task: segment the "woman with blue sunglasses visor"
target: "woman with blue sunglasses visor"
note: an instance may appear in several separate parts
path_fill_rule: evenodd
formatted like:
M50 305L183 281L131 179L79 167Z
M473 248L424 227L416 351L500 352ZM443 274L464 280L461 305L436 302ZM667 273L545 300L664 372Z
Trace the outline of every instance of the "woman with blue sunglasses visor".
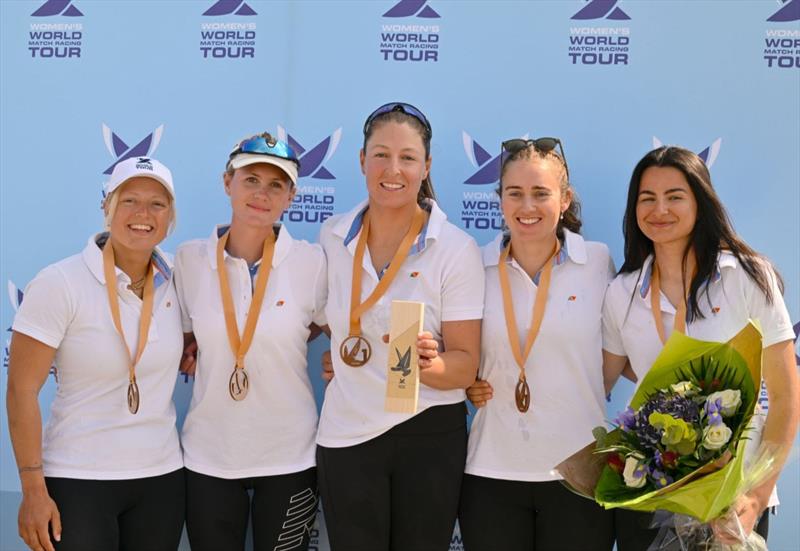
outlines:
M317 441L317 459L321 496L332 550L448 550L453 531L466 452L465 388L474 382L478 364L484 285L479 249L473 239L448 221L436 203L429 175L431 163L431 127L426 117L414 106L394 102L378 108L366 120L360 161L369 197L348 213L329 218L322 226L320 240L329 262L327 315L333 352ZM423 330L416 341L421 373L417 414L384 411L387 377L389 320L392 300L416 301L425 303Z
M321 246L293 239L280 219L293 200L300 163L291 147L266 133L241 140L230 153L222 183L231 203L231 222L213 227L210 237L181 244L176 255L176 278L188 346L182 368L195 376L192 399L181 436L187 467L187 528L192 551L244 550L248 519L252 519L254 550L271 550L275 548L306 549L317 508L314 435L317 423L317 410L307 370L307 345L313 324L324 324L323 312L326 288L326 262Z

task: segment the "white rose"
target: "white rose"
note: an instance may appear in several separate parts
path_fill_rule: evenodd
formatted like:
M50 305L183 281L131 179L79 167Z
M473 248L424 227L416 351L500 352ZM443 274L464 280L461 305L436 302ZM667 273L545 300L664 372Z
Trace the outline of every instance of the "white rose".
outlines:
M692 383L688 381L682 381L675 384L670 385L671 390L676 394L683 396L690 397L698 393L699 389Z
M703 439L702 446L709 450L717 450L723 447L730 439L733 431L723 423L718 423L720 424L705 427L703 431Z
M633 488L640 488L645 485L646 481L645 471L643 467L640 468L642 456L634 454L626 458L623 474L624 481L627 486Z
M719 399L721 400L721 407L720 412L723 417L729 417L736 413L737 410L741 404L741 390L724 390L710 394L707 398L707 403L712 403Z

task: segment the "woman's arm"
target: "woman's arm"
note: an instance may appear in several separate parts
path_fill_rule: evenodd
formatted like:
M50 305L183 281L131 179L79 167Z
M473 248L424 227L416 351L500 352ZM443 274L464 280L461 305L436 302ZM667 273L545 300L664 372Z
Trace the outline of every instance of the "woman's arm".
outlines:
M776 451L778 455L774 474L749 492L737 504L736 511L745 533L749 534L761 514L766 508L784 461L793 444L797 431L800 418L800 381L795 363L795 355L792 341L788 340L764 348L762 360L762 375L768 391L769 407L767 418L762 434L762 442Z
M438 352L438 343L429 332L420 333L417 341L419 357L420 381L427 386L441 390L449 390L459 388L465 389L475 382L480 358L481 320L456 321L442 322L441 327L444 351Z
M11 338L7 393L7 410L10 435L18 467L23 496L18 518L19 535L31 549L54 550L49 534L48 525L52 523L52 532L55 540L60 542L61 532L60 516L56 505L47 492L42 467L42 426L38 395L49 373L56 350L24 334L14 331Z
M621 356L611 353L604 349L602 353L603 357L603 371L604 389L607 396L621 375L625 376L629 378L627 371L632 372L627 356Z

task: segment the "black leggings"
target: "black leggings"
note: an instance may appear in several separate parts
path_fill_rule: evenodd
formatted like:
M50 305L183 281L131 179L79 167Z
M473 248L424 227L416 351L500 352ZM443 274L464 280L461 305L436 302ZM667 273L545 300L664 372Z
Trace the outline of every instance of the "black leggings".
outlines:
M557 481L530 482L495 479L465 474L461 492L459 523L465 551L523 550L528 551L596 551L611 550L613 546L613 515L589 499L576 495Z
M317 510L316 469L312 467L304 471L289 474L238 479L224 479L197 473L187 469L187 530L192 551L242 551L245 547L248 517L252 518L254 551L270 550L283 551L307 549ZM252 506L249 492L252 491Z
M621 509L614 509L614 518L617 546L618 551L646 551L656 538L660 528L650 528L654 515L652 513ZM758 520L754 529L766 541L768 536L769 520L769 509L767 509Z
M61 542L55 542L56 551L63 551L174 551L178 547L184 522L185 492L184 469L154 477L124 480L89 480L49 477L45 479L48 492L59 508L62 524Z
M384 550L411 551L444 551L449 548L457 514L459 493L466 457L466 410L463 403L432 407L373 439L355 446L339 448L317 447L317 463L320 473L320 490L330 544L333 551L380 551Z

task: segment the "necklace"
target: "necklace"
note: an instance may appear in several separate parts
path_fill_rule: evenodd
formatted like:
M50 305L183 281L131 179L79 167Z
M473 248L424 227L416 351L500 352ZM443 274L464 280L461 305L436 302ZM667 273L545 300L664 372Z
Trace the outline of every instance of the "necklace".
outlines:
M128 289L135 292L139 291L144 288L146 281L146 276L143 276L142 278L136 281L133 281L127 285Z

